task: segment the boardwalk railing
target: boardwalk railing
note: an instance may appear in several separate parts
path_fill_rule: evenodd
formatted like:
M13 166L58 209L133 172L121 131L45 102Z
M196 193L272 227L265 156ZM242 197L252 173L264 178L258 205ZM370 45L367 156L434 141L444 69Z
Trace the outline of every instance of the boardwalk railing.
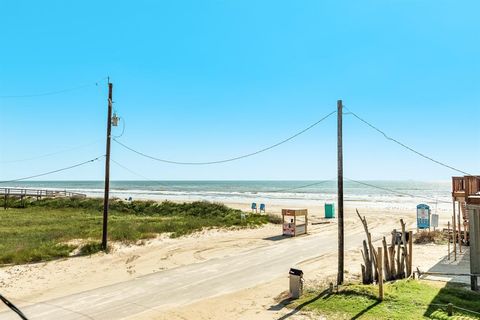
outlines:
M55 190L37 189L15 188L0 188L0 196L9 197L7 196L18 197L35 197L39 198L44 197L65 197L80 198L84 198L87 196L81 193L71 192L64 190Z

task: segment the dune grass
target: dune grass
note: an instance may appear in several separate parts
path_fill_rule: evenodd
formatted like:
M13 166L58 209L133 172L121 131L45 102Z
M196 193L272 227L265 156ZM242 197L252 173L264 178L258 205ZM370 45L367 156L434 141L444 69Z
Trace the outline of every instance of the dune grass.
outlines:
M425 244L429 243L440 244L447 244L449 240L448 241L448 236L441 231L440 230L432 231L424 230L419 232L414 235L414 243L417 244Z
M103 204L102 199L62 199L26 200L24 205L18 201L10 201L9 206L14 207L7 210L0 210L0 264L14 264L44 261L69 256L76 248L80 255L91 254L100 250L99 242L101 238L102 226ZM241 220L241 211L229 208L221 204L205 202L184 203L141 201L126 202L118 200L111 200L110 208L108 238L113 241L132 242L155 237L159 234L170 233L170 237L177 237L207 228L251 227L260 225L268 222L268 216L248 214L246 220Z
M454 309L454 317L448 317L445 307L439 306L451 303L455 306L474 311L480 313L480 294L471 291L460 285L435 283L426 281L402 280L385 284L385 299L381 302L377 300L378 287L374 285L360 285L354 284L343 286L339 291L332 294L324 292L312 291L308 292L299 300L292 302L289 306L294 308L294 313L302 310L315 312L330 319L424 319L477 319L476 314Z

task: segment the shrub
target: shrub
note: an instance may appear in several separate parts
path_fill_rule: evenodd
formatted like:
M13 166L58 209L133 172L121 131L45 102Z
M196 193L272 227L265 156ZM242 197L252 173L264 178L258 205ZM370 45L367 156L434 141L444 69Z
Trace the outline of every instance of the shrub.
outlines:
M82 246L79 251L78 255L82 255L80 256L87 255L91 255L96 253L102 251L102 248L101 243L95 242L88 242L88 243ZM107 250L108 252L108 247Z
M414 243L417 244L421 244L432 243L439 244L446 243L448 240L446 235L442 232L438 230L434 231L428 231L424 230L414 235Z
M278 215L268 213L267 216L268 222L275 224L281 224L283 222L282 217Z

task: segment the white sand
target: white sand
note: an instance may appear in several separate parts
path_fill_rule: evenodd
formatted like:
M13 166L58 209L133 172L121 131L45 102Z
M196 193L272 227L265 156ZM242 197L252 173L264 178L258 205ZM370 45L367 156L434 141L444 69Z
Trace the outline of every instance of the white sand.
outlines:
M116 245L112 253L106 255L102 253L89 257L72 258L43 263L0 268L0 285L2 293L16 303L22 306L133 279L138 276L225 256L267 245L270 241L264 239L281 234L281 225L268 225L257 229L229 230L210 230L177 239L171 239L165 236L150 240L140 246L130 246ZM291 311L282 309L278 310L275 298L288 289L288 278L287 274L275 281L242 291L196 302L187 306L178 307L165 312L151 311L130 319L277 319ZM360 213L367 216L373 237L378 239L395 228L399 229L399 218L404 218L411 229L414 228L415 216L414 208L409 212L390 209L381 210L362 208ZM326 255L301 263L300 267L305 271L306 286L315 285L335 278L337 263L337 257L335 251ZM418 266L423 270L428 270L446 255L447 250L446 246L414 246L414 267ZM357 249L346 252L346 261L347 279L359 279L361 256L359 243ZM331 224L310 226L309 233L321 232L331 234L332 242L336 242L337 234L336 219ZM349 230L363 228L350 206L346 211L346 238ZM322 221L323 207L309 207L311 222ZM310 315L296 314L288 319L308 319ZM229 203L232 207L246 209L246 203ZM281 207L271 207L267 210L279 214ZM0 312L6 310L0 306ZM441 223L448 221L441 218Z

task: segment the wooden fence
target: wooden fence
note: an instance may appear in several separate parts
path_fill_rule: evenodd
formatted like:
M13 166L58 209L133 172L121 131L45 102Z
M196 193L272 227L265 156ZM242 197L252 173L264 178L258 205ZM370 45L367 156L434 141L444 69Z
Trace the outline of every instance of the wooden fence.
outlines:
M33 197L39 199L44 197L49 198L58 197L81 198L85 198L86 196L85 194L67 191L65 190L54 190L40 189L18 188L0 188L0 197L3 196L4 200L4 209L8 208L8 198L10 197L23 199L29 197Z

